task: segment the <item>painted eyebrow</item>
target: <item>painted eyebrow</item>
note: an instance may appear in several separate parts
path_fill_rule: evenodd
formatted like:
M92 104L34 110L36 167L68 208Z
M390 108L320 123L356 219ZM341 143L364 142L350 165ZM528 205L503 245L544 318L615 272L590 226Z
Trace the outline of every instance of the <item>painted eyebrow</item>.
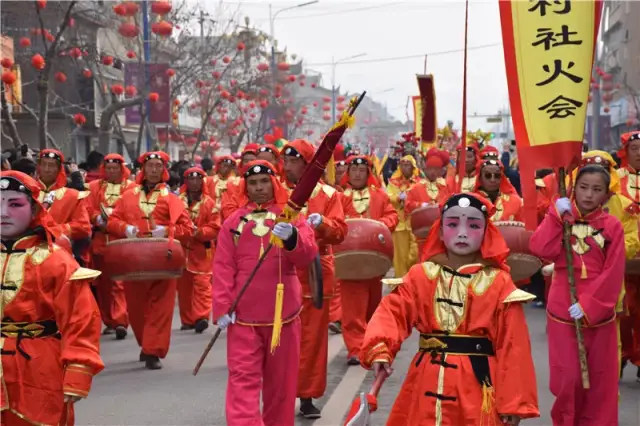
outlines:
M475 217L468 217L468 220L481 221L482 219L483 218Z
M460 220L460 217L454 216L449 216L442 219L451 219Z

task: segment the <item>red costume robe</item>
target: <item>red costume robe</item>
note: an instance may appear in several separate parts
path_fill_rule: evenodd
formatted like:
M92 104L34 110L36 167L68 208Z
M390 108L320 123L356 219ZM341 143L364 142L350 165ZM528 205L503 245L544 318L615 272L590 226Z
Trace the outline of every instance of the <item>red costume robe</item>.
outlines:
M551 414L555 426L598 426L618 424L618 361L616 319L616 306L622 287L625 263L625 246L623 229L618 219L599 209L582 218L575 207L573 212L576 222L572 227L573 243L573 259L578 301L584 313L582 321L582 332L586 349L591 388L586 390L582 386L575 327L568 310L571 305L565 254L562 245L563 223L553 205L531 238L530 247L534 255L555 263L555 270L547 302L548 324L547 329L549 341L555 344L549 345L550 389L556 397Z
M90 196L88 200L90 220L96 229L92 241L92 265L96 270L104 271L104 265L103 250L110 239L109 235L97 227L97 218L104 211L107 215L111 214L116 203L123 193L136 184L128 180L128 176L124 176L121 183L113 184L102 179L92 181L89 185ZM123 285L121 281L113 281L105 273L94 281L97 292L98 304L103 322L107 327L114 328L118 326L129 327L129 322Z
M181 200L171 192L165 183L158 183L147 195L142 184L137 184L123 195L117 203L107 225L107 232L117 238L126 238L126 225L132 225L138 228L140 234L150 234L153 224L167 227L170 233L172 227L174 235L184 246L192 235L193 225ZM176 279L148 281L124 282L125 294L130 322L137 341L141 347L143 354L164 358L169 350L173 312L175 304Z
M183 192L180 197L193 223L197 228L196 232L186 243L185 249L186 253L186 266L183 275L178 282L178 297L181 321L183 325L193 326L198 320L209 320L211 316L211 287L212 271L211 267L215 253L215 245L214 241L220 229L220 217L213 199L203 194L201 200L193 201L189 204L186 192Z
M302 308L302 291L296 270L306 268L318 253L313 231L302 218L292 224L297 228L296 245L291 250L274 248L268 253L258 273L236 307L237 322L228 327L227 348L227 360L229 372L226 396L226 414L227 424L241 426L259 425L270 426L293 426L294 422L300 350L300 312ZM286 201L286 189L282 199L259 206L252 202L246 203L224 222L218 238L217 254L214 260L213 307L214 318L218 319L227 313L257 262L264 249L269 244L270 232ZM272 335L276 297L276 289L279 282L284 283L280 345L271 354L270 345ZM263 407L260 413L261 390Z
M222 223L236 211L240 207L237 200L239 197L239 190L240 178L233 179L228 179L226 186L226 190L222 193L220 201L220 214Z
M340 280L342 313L342 328L345 344L348 350L348 357L351 358L358 355L364 336L367 323L381 300L382 294L382 287L379 281L384 277L377 277L366 280ZM350 188L341 193L344 213L346 218L366 218L376 220L385 224L392 233L399 222L398 216L390 201L384 189L374 186L368 186L361 190L357 190Z

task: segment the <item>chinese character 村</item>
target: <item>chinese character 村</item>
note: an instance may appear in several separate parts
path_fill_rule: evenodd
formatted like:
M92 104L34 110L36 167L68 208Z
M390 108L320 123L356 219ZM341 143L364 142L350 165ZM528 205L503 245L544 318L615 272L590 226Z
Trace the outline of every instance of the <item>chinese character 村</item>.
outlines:
M571 10L571 0L554 0L553 2L546 0L529 0L529 2L535 4L527 11L534 12L538 9L542 17L546 16L547 10L548 7L552 6L552 2L558 5L563 5L563 8L560 10L554 10L554 13L559 14L568 14Z

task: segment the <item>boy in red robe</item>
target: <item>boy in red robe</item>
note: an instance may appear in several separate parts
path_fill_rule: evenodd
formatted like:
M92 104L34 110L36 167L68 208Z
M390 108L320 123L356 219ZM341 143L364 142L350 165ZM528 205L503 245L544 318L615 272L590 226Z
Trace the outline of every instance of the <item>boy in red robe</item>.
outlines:
M237 200L240 206L224 223L218 238L217 253L214 260L215 282L213 286L213 313L220 328L228 328L227 344L228 382L226 396L226 420L229 425L293 426L294 422L300 348L300 312L302 308L302 289L295 270L307 268L318 252L313 230L303 218L291 223L275 223L288 200L288 192L280 182L275 167L266 161L257 160L246 165ZM268 245L271 233L283 241L283 249L274 247L266 256L257 274L239 302L235 312L229 312L233 302ZM261 392L263 408L260 412Z
M372 164L366 156L353 156L348 158L347 162L349 166L347 173L343 177L342 184L346 189L341 195L344 213L346 218L367 218L381 222L393 232L399 221L398 216L389 198L372 171ZM361 362L358 357L367 324L382 297L382 288L379 281L384 277L376 277L371 279L361 280L340 280L342 313L342 332L348 352L348 365L357 365Z
M623 227L618 219L602 210L609 197L610 174L602 167L597 165L589 165L581 168L577 173L572 200L565 198L557 199L531 238L530 245L533 254L555 264L553 278L547 301L547 330L549 341L554 343L549 345L550 389L556 398L551 413L554 426L597 426L618 424L618 381L619 367L616 307L622 287L625 265L625 247ZM562 243L564 219L572 221L571 233L575 241L572 245L572 259L578 303L571 303L566 256ZM590 379L590 389L584 389L582 384L575 324L576 320L580 320Z
M453 195L443 205L441 218L436 220L427 238L424 255L427 261L413 267L403 279L384 280L395 287L382 301L368 325L361 353L364 368L373 368L376 374L391 374L391 365L402 344L416 328L420 333L420 350L415 356L386 424L396 426L421 426L444 425L456 426L496 424L518 425L521 418L539 417L535 375L527 326L522 303L535 297L517 288L511 279L506 261L509 251L499 231L489 219L495 209L488 200L471 193Z
M182 202L168 187L169 173L166 167L170 157L164 152L149 152L142 155L139 161L143 166L136 178L136 185L121 197L107 223L107 232L116 238L137 238L147 236L154 238L176 238L185 246L193 234L193 224ZM166 357L169 349L176 290L176 279L162 279L145 281L124 282L124 286L129 318L137 341L141 348L139 360L145 363L146 368L153 370L162 369L160 359Z
M100 315L90 288L90 283L101 272L80 267L68 252L53 244L53 240L60 236L59 229L39 201L40 187L35 180L20 172L6 170L0 174L1 222L0 232L2 255L0 263L2 290L2 299L0 303L1 330L0 382L0 423L4 426L49 425L74 425L73 404L89 395L93 376L104 368L99 352L100 334Z

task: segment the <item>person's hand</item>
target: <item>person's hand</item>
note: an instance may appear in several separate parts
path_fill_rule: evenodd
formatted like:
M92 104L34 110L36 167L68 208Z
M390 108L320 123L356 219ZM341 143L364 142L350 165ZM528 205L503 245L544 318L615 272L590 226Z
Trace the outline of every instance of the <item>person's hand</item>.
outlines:
M236 316L235 312L232 312L231 315L227 314L221 317L217 320L217 325L221 330L225 330L229 325L234 324L235 324L236 320Z
M542 268L542 272L543 276L552 276L554 272L555 266L555 264L553 263L548 265L547 265Z
M429 203L425 202L424 201L421 205L421 207L425 207L429 206Z
M407 196L406 192L401 192L398 197L399 199L399 200L403 201L405 200Z
M163 238L167 235L166 228L166 227L159 225L157 225L151 232L152 237L157 238Z
M307 219L307 221L310 226L315 229L316 228L322 224L323 220L321 215L317 213L312 213Z
M69 169L71 173L79 171L78 165L74 163L69 163Z
M106 221L102 215L98 215L96 218L96 223L100 228L104 228L106 225Z
M276 224L273 229L272 232L274 235L284 241L289 239L293 234L293 226L289 223L282 222Z
M79 401L83 398L81 397L76 395L64 394L64 403L74 403Z
M50 192L44 197L43 204L47 204L49 207L54 203L55 197L55 192Z
M126 237L129 238L136 238L138 233L138 228L132 225L127 225L125 231Z
M577 320L578 320L584 317L584 313L579 303L575 303L569 307L568 312L572 319Z
M564 197L562 198L558 198L555 203L556 208L561 216L565 214L566 213L570 213L572 209L571 202L568 198Z
M388 378L393 372L393 370L391 367L389 363L383 362L373 362L372 366L375 376L379 376L378 375L382 369L386 374Z
M501 415L500 418L503 425L517 426L520 422L520 417L513 415Z

